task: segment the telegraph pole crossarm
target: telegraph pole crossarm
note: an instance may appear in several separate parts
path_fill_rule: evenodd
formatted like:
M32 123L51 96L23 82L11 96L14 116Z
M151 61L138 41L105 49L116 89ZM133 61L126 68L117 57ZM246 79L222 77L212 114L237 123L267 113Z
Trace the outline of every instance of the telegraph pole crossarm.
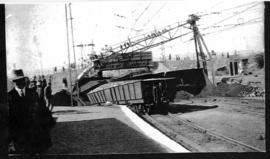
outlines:
M81 62L82 66L84 61L83 48L86 47L90 46L94 47L95 45L93 42L92 43L86 44L82 44L82 43L78 45L75 45L75 47L77 47L81 48L81 58L82 62L81 60L82 64ZM92 49L93 51L93 48Z

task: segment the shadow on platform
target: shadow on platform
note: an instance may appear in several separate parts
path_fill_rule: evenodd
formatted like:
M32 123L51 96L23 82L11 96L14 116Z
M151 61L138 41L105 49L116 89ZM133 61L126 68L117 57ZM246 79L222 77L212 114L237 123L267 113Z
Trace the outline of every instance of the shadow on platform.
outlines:
M110 154L145 153L163 153L167 152L163 147L136 130L130 127L124 123L114 118L107 118L103 119L87 120L82 121L62 122L57 123L55 127L52 131L52 136L53 146L48 150L48 154Z
M168 109L169 112L173 114L180 113L187 113L197 111L201 111L203 110L216 108L218 107L217 105L211 106L206 106L190 105L174 104L170 104L169 108Z

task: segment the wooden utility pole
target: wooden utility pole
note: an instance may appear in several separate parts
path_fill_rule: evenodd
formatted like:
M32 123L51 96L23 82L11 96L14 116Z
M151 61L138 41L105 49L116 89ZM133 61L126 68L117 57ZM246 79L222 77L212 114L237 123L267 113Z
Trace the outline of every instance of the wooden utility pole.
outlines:
M65 10L66 24L67 41L68 56L69 73L70 88L70 91L71 95L70 93L71 102L71 106L73 106L72 90L72 81L71 74L70 59L70 55L69 40L69 36L68 21L67 8L67 4L65 4Z
M76 79L78 75L77 70L76 57L75 50L74 39L73 28L73 24L72 20L73 20L71 7L71 3L69 3L69 9L70 17L71 33L72 45L74 58L75 70L75 77L76 75L75 82L77 95L78 101L79 99L79 94L80 90L79 92L78 81Z

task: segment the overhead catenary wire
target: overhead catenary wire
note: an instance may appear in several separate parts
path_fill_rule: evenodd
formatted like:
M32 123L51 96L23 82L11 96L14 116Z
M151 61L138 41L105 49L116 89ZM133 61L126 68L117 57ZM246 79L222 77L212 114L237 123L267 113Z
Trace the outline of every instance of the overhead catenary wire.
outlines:
M248 10L251 8L252 8L259 4L259 3L256 2L256 4L239 12L235 13L233 16L227 17L224 19L222 19L222 20L215 23L213 24L217 24L227 20ZM151 4L150 2L143 11L136 20L132 28L130 28L130 33L131 33L132 30L134 30L138 32L139 31L141 30L139 30L133 29L140 18L150 6ZM226 11L242 7L249 6L252 4L254 4L254 2L250 3L243 4L230 8L223 9L222 11ZM132 42L132 39L136 39L136 38L145 36L150 33L154 33L152 32L154 31L150 31L149 33L145 33L140 35L129 38ZM219 14L216 12L212 12L204 15L198 15L201 17L206 15L215 14ZM126 40L113 45L110 45L113 47L122 43L126 41ZM160 10L165 6L161 6L157 12L157 13L161 11ZM153 17L157 15L155 14L154 14ZM147 22L145 23L144 24L144 25L148 23ZM130 37L130 35L129 33L128 37ZM169 25L168 25L169 27L171 26ZM123 27L118 27L121 28ZM166 28L165 26L164 28ZM149 23L149 20L148 21Z
M260 3L262 2L258 2L254 1L256 2L251 2L243 4L230 8L224 9L218 12L225 12L235 9L243 7L254 4Z
M238 27L246 25L248 25L256 23L262 22L263 17L256 17L258 18L254 18L247 21L243 23L233 24L222 25L209 27L205 28L200 28L200 30L209 30L211 28L221 28L223 29L216 30L212 32L204 33L203 32L202 36L205 36L213 34L220 33L224 31L230 30L235 28ZM191 39L184 42L185 43L190 42L194 39L192 37Z
M259 3L261 2L250 2L248 3L242 4L234 7L222 9L222 10L217 11L205 12L207 11L201 12L197 12L193 14L198 14L199 17L212 15L216 14L221 15L219 14L223 14L227 12L235 9L240 8L247 6L249 6L253 4Z
M151 3L149 3L146 7L138 17L139 18L136 18L134 23L132 27L131 26L132 29L130 29L130 31L128 35L128 38L132 32L132 30L133 28L134 30L134 26L135 27L137 23L145 12L148 10L151 5Z
M204 33L202 36L213 34L218 33L225 31L227 31L233 29L237 27L246 25L251 24L262 22L262 20L251 20L249 21L244 23L232 25L229 27L228 25L228 28L221 29L213 32Z
M245 7L247 8L242 9L241 11L233 12L233 15L231 15L223 19L218 21L204 29L202 30L206 30L210 28L218 27L217 23L218 24L222 23L230 19L247 11L253 8L259 4L262 4L255 2L257 3L252 3L244 4L231 8L224 9L221 11L226 11L238 8L242 8ZM148 36L146 32L145 34L140 35L135 37L129 38L129 47L132 47L138 45L143 39L143 41L150 40L149 44L150 43L153 41L151 39L154 37L146 38ZM149 49L153 47L157 46L164 43L167 42L168 42L166 39L165 42L164 41L157 43L153 44L153 45L151 44L145 48L141 49L137 49L139 50L142 50ZM116 49L120 47L122 50L121 46L116 46L117 45L122 44L127 41L126 40L124 41L119 43L112 46L113 49L112 50ZM200 17L212 14L221 14L217 12L212 12L204 15L199 15ZM180 36L173 38L170 37L170 41L182 36L181 34ZM232 24L233 25L226 24L228 25L223 25L223 27L229 27L234 25ZM140 18L136 19L134 27ZM150 32L151 33L156 33L156 28L155 30ZM238 25L242 23L239 23L235 25ZM167 29L169 28L163 27ZM145 9L143 12L144 13ZM170 29L170 24L169 27ZM246 7L247 5L248 7ZM140 15L139 17L141 17ZM251 23L250 21L249 23ZM182 27L184 27L183 25ZM115 45L116 47L114 47ZM130 42L131 41L133 42Z
M159 14L162 9L166 6L165 2L163 5L162 3L162 6L155 12L153 16L150 16L152 17L148 19L147 22L144 23L142 27L143 28L151 22L154 18L155 17Z
M207 27L208 28L206 29L215 28L227 27L240 25L251 22L252 21L262 19L262 17L257 17L259 18L255 18L250 20L246 22L234 24L230 24L220 25L215 25ZM205 30L206 28L199 28Z
M209 8L210 9L211 9L223 3L224 3L224 1L220 1L216 3ZM192 14L198 15L203 14L203 13L209 15L207 14L210 14L205 11L199 11Z
M215 25L221 23L230 19L238 15L243 13L256 6L262 3L256 3L256 4L244 9L245 10L242 10L236 13L231 16L227 17L226 18L219 21L211 25Z
M206 27L200 29L202 30L203 30L203 31L207 29L212 28L212 26L214 26L218 24L222 23L230 19L235 17L236 16L248 11L249 10L255 7L260 4L262 4L257 2L256 4L242 10L237 12L238 13L234 13L234 14L227 17L223 19L213 23L213 24L210 25Z

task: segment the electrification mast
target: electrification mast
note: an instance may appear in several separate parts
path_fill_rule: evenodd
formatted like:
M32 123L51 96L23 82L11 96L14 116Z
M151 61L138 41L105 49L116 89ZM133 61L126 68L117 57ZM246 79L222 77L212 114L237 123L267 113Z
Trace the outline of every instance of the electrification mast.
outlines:
M75 76L77 77L78 75L77 71L76 56L75 50L74 39L73 28L73 24L72 20L73 20L71 7L71 3L69 3L69 6L70 20L71 34L72 46L74 58L74 60L75 70L74 68L75 72ZM75 83L77 92L77 98L79 101L79 95L80 91L78 85L78 83L75 79Z
M69 41L69 31L68 22L68 18L67 7L68 7L66 3L65 5L65 9L66 25L67 41L67 45L68 57L69 73L70 89L71 94L70 95L71 102L71 106L73 106L72 89L72 82L71 73L70 60L70 56Z
M196 54L197 60L197 68L200 68L200 64L199 55L201 58L202 62L202 66L206 75L208 75L207 62L208 61L210 61L212 76L213 83L215 86L215 78L214 65L212 59L211 53L210 53L202 36L197 26L196 21L198 21L200 19L199 16L192 14L191 13L190 18L187 22L191 25L191 29L193 30L195 47ZM203 46L206 51L209 57L208 57L209 59L207 61L206 56L203 51Z

